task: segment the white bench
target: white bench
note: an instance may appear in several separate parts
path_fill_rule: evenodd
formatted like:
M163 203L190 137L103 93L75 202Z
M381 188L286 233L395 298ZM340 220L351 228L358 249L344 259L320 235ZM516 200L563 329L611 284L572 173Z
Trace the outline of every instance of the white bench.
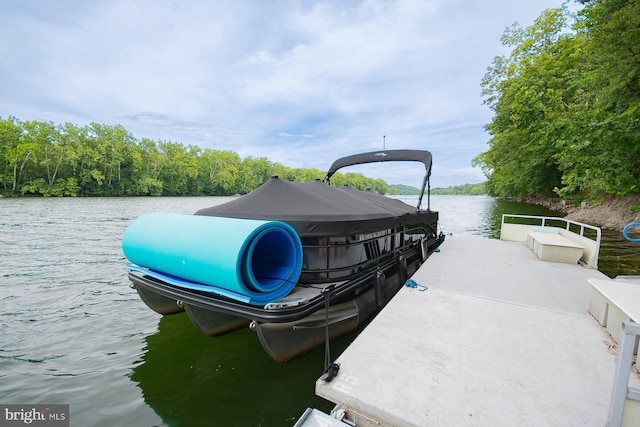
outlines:
M559 234L556 230L552 229L543 231L539 228L527 233L527 244L536 255L539 258L546 261L559 262L573 264L577 264L584 252L584 246Z
M592 289L590 308L590 312L607 331L617 343L620 343L620 339L622 331L622 322L627 321L640 322L640 284L631 281L619 280L611 280L589 279Z

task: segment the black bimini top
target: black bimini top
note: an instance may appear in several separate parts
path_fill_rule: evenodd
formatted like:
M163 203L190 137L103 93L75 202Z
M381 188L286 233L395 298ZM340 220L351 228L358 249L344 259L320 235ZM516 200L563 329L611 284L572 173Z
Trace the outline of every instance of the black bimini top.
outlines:
M413 161L423 163L426 170L426 178L430 178L432 165L432 156L430 152L425 150L408 150L387 150L362 153L341 158L335 161L331 166L328 171L324 181L328 182L335 172L344 167L360 164L379 162L406 161Z
M437 213L426 210L417 209L399 200L389 198L370 191L361 191L348 187L334 188L319 180L305 183L291 182L272 177L270 180L252 192L224 204L199 210L195 214L200 215L265 220L280 220L292 226L300 236L314 236L349 235L361 233L369 233L402 225L432 223L437 217Z
M425 150L416 150L401 149L397 150L387 150L362 153L344 157L337 160L332 164L323 181L329 183L332 176L341 168L354 165L378 162L389 162L406 161L419 162L424 164L426 171L421 188L417 206L418 210L421 206L423 197L426 189L428 190L428 204L427 209L430 210L429 201L429 194L428 185L431 173L432 165L432 156L430 152Z

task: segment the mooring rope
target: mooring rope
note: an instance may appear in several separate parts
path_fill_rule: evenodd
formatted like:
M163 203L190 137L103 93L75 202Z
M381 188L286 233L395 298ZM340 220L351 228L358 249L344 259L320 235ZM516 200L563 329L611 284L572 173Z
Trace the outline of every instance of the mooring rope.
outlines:
M602 342L607 346L607 348L608 352L612 354L617 356L619 348L618 344L610 342L606 340ZM640 367L638 366L637 359L637 355L634 355L632 359L632 368L631 366L632 371L636 373L636 374L640 374Z
M340 366L338 363L331 363L330 347L329 328L329 315L330 299L330 295L334 288L334 285L331 285L322 290L325 297L325 368L323 373L320 379L326 382L330 382L337 374L339 370Z

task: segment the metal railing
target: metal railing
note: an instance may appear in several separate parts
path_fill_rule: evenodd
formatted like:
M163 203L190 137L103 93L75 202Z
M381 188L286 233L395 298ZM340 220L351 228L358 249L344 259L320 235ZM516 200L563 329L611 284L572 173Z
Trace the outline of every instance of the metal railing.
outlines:
M501 239L505 240L526 241L527 232L537 227L551 227L563 229L570 233L580 236L581 239L587 239L591 241L592 248L583 258L587 257L588 261L582 262L589 267L597 269L597 265L602 235L602 230L598 227L559 217L552 217L514 214L503 214L501 224ZM516 230L505 230L505 226L519 229ZM503 233L508 234L508 237L503 237ZM560 224L560 227L550 224ZM587 235L587 231L593 236Z
M640 389L629 387L629 379L631 372L633 361L634 351L640 335L640 324L633 322L624 321L622 325L622 337L620 341L611 397L606 427L618 427L622 425L623 418L626 400L640 401Z
M539 226L543 227L548 226L548 222L561 222L565 224L564 228L568 231L574 232L571 228L572 225L577 227L580 230L578 234L585 237L585 230L591 230L596 233L596 239L591 239L596 241L599 245L601 238L601 228L587 224L586 224L560 217L551 217L527 215L511 214L503 214L501 226L504 226L505 223L517 224L518 223L504 221L508 218L516 218L531 219L540 221ZM536 224L523 224L526 225L531 225L536 226Z

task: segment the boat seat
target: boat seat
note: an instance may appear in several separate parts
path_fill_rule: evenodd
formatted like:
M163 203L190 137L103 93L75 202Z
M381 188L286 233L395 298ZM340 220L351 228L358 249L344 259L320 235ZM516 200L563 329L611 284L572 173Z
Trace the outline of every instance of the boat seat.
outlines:
M584 252L584 246L559 234L556 229L549 228L545 230L536 229L527 233L527 244L536 255L539 258L546 261L559 262L573 264L577 264Z
M589 311L596 319L607 331L619 345L622 332L622 322L627 321L640 322L640 283L630 280L611 280L589 279L592 289L590 307Z

